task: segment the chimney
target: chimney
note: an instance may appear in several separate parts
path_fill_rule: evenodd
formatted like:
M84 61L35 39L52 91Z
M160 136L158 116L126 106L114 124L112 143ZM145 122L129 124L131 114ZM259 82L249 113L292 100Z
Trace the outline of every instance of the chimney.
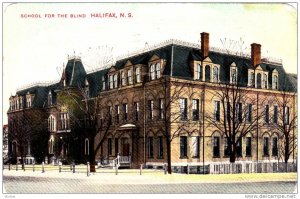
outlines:
M202 59L203 59L208 56L209 50L209 33L202 32L201 35L201 55Z
M261 46L260 44L252 43L251 46L251 62L253 67L254 67L261 63Z

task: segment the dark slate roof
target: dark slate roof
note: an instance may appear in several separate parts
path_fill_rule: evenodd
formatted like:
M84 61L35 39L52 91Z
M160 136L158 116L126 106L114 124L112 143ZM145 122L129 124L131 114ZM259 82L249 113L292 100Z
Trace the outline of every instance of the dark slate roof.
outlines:
M141 54L117 61L114 67L118 70L123 69L128 59L133 65L140 64L148 65L148 62L153 55L155 55L162 59L166 59L166 66L163 75L171 76L186 79L192 79L192 74L188 63L192 60L202 61L200 54L200 49L176 44L171 44L149 51L142 53ZM28 91L37 95L32 105L43 106L47 100L47 95L51 90L51 92L62 89L62 81L65 77L67 86L78 87L85 87L85 80L87 80L89 84L89 89L90 97L94 97L98 95L102 88L102 77L104 76L107 82L107 74L110 69L104 69L87 74L80 59L70 59L67 64L61 81L46 87L33 87L18 92L17 95L25 95ZM212 61L212 62L220 65L220 78L221 82L229 82L230 66L234 61L238 69L238 82L243 86L247 86L248 78L248 69L252 67L250 58L247 58L223 53L210 51L208 56ZM271 75L273 70L276 69L279 74L279 90L293 91L297 91L297 78L293 75L288 75L285 71L282 65L278 65L269 63L261 63L260 65L264 71L269 71L269 82L271 82Z
M80 59L73 59L69 60L64 71L65 78L66 80L66 84L67 86L78 87L84 87L85 83L86 72Z
M294 91L297 92L297 86L298 88L297 81L297 74L289 74L288 72L287 76L288 74L289 80L292 86Z

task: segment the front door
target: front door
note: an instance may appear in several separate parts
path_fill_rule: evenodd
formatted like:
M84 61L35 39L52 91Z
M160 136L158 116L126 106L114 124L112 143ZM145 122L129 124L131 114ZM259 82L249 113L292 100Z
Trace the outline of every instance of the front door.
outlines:
M129 145L128 138L124 138L123 140L122 138L122 156L129 156Z

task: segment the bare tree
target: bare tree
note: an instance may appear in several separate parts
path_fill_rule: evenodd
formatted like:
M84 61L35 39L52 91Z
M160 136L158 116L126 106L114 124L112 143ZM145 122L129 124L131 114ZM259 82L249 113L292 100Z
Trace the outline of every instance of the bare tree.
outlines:
M241 146L241 141L243 137L259 128L263 125L262 119L264 115L264 112L259 110L262 106L265 100L261 98L258 100L256 95L251 94L249 89L241 87L238 83L220 83L217 91L211 91L211 93L214 97L214 107L211 108L209 112L205 115L208 126L216 128L219 132L225 136L227 144L226 155L228 155L232 163L236 161L237 152L237 146Z
M274 93L274 104L277 110L274 110L273 124L270 127L270 129L279 133L282 140L279 145L279 149L278 158L283 160L286 164L291 156L295 151L297 147L297 131L296 133L297 124L296 101L296 93L292 92L285 91L288 89L286 80L283 86L283 90L278 93Z
M160 103L155 107L158 111L158 119L162 121L161 129L164 135L166 144L167 154L168 173L170 174L172 173L171 164L171 144L174 139L186 134L187 132L191 133L197 131L198 123L197 124L190 122L194 119L188 116L188 109L190 109L191 103L189 107L186 102L194 94L194 90L189 88L189 86L186 80L181 81L177 79L165 76L160 79L160 90L158 92L164 96L159 100ZM148 105L148 112L151 111L151 105ZM151 89L146 92L151 93ZM198 113L198 121L199 119L199 111Z

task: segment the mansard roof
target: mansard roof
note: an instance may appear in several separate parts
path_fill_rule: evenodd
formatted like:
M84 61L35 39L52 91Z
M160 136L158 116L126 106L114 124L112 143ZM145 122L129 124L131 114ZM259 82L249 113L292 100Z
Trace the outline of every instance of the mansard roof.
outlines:
M125 64L130 62L134 65L141 64L148 66L148 62L154 55L166 61L166 63L163 75L192 80L193 76L190 66L190 61L201 61L200 49L198 46L184 45L172 43L168 43L157 48L142 52L132 56L118 60L114 66L116 70L124 69ZM89 83L90 95L92 97L97 96L100 92L102 88L102 77L107 78L106 76L109 71L109 68L103 69L87 74L80 59L74 58L69 60L64 71L61 81L44 87L40 86L33 87L16 92L19 95L24 95L28 92L36 94L36 97L32 105L43 106L46 100L49 90L60 90L62 87L62 81L66 79L66 86L79 87L84 87L86 78ZM243 86L247 86L248 78L248 69L255 69L251 64L251 61L250 57L233 55L226 53L211 50L208 55L208 58L213 62L211 63L220 65L220 82L228 82L230 74L230 67L233 62L235 63L238 70L238 81ZM261 67L263 71L269 72L269 83L272 76L272 70L277 69L279 76L279 90L293 91L297 91L297 78L292 75L288 75L281 64L264 62L262 59Z

